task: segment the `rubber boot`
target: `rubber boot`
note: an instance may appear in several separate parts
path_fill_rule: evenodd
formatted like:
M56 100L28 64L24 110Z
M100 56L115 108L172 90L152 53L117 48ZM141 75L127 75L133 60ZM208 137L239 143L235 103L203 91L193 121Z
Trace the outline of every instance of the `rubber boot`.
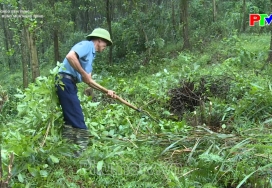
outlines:
M90 143L90 135L88 131L89 130L83 129L75 129L76 135L76 139L75 143L79 146L80 150L77 153L78 156L82 154L87 148L89 143Z
M64 125L62 132L62 136L64 140L65 139L67 143L76 144L76 135L75 128L74 128L70 125Z

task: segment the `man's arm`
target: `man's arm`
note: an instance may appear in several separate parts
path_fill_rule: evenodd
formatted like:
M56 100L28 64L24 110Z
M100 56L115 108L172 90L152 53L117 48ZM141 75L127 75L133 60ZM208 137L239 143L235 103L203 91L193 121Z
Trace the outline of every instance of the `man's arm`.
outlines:
M71 51L66 55L66 58L70 64L75 70L81 74L83 82L90 86L91 87L109 95L114 98L115 94L114 92L105 88L99 84L94 81L91 76L91 74L89 75L81 66L76 53L77 52Z
M90 83L92 84L88 85L93 88L102 92L105 92L99 88L103 87L102 88L104 87L102 86L93 80L92 77L91 73L90 72L89 76L91 80L95 83L97 84ZM97 87L98 84L100 87Z

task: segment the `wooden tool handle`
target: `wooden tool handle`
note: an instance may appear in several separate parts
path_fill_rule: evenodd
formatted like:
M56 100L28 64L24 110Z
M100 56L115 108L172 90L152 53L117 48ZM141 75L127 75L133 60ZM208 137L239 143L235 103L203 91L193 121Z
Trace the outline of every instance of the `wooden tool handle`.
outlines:
M117 95L116 94L116 99L123 103L124 104L137 111L139 112L142 111L135 106L131 104Z

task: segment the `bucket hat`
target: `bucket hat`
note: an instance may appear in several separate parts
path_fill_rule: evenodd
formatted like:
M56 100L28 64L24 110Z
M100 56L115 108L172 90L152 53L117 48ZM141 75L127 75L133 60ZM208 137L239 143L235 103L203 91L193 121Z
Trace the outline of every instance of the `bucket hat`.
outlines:
M91 34L87 35L86 38L88 40L92 40L93 37L98 37L106 40L107 41L107 45L109 46L113 44L112 39L111 41L110 33L105 29L101 28L97 28L93 30Z

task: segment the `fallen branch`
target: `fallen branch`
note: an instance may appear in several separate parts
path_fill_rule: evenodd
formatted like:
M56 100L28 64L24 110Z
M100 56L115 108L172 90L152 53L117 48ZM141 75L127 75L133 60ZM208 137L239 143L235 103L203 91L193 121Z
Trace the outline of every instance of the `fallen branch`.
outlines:
M5 182L3 182L7 185L8 185L10 178L11 180L12 175L11 170L12 172L12 167L14 159L14 153L12 152L9 157L10 159L8 167L8 174Z
M1 174L0 175L1 180L0 183L0 187L3 188L7 188L10 180L12 176L12 167L14 159L14 155L12 152L9 157L8 173L7 177L5 181L2 180L4 179L3 176L2 161L1 151L1 147L0 149L0 165L1 163L0 170Z
M49 121L47 128L43 141L40 145L41 149L43 147L46 141L51 125Z

